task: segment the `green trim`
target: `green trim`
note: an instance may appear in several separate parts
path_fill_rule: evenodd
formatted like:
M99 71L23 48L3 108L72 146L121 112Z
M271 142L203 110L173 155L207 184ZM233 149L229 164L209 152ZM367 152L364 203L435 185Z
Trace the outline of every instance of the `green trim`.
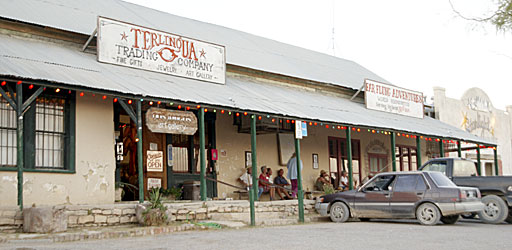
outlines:
M392 171L395 172L396 172L396 155L395 151L396 145L395 138L395 134L394 132L390 132L391 148L392 166Z
M496 176L499 176L499 166L497 150L497 146L495 146L493 150L494 156L495 173Z
M440 150L439 153L440 151L440 156L441 158L445 157L444 144L443 140L444 139L440 138L439 145Z
M352 190L353 188L353 180L352 173L353 175L352 156L352 147L351 132L351 128L349 125L346 130L346 142L347 140L346 146L347 144L346 150L347 148L348 173L349 189Z
M482 173L481 170L481 160L480 145L477 144L477 168L478 174L480 177Z
M457 153L459 158L463 157L462 156L462 154L461 141L457 141Z
M199 115L199 139L200 147L199 145L200 175L200 197L202 201L206 201L207 197L206 178L205 180L206 170L206 165L205 144L205 133L204 108L201 108L197 111L199 112L198 117Z
M49 173L61 173L70 174L74 174L77 172L74 170L56 169L48 169L42 168L38 168L36 169L24 169L23 172L30 172ZM17 168L15 167L0 167L0 172L12 172L17 171Z
M419 136L417 136L416 139L416 156L417 170L419 170L422 164L421 145L421 140Z
M257 186L258 188L257 170L256 166L257 162L257 157L256 138L257 140L256 133L256 119L255 115L251 115L251 154L252 160L251 164L252 170L252 176L250 177L253 181L249 191L250 209L250 214L251 226L255 226L256 225L255 214L255 207L254 202L257 197Z

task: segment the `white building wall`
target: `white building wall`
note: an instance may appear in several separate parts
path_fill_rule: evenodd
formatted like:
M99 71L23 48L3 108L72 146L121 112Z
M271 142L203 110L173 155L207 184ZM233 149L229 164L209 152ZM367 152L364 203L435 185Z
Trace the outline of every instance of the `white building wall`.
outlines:
M434 87L434 103L436 115L436 119L467 131L483 138L496 142L498 146L498 156L501 166L502 175L512 175L512 117L511 119L512 106L508 106L506 111L500 110L493 107L492 102L485 92L478 88L471 88L466 91L460 99L456 99L447 97L444 88L438 87ZM484 169L486 163L493 164L493 149L481 149L482 161L482 169ZM476 150L463 152L462 157L476 159ZM451 154L456 156L456 153Z

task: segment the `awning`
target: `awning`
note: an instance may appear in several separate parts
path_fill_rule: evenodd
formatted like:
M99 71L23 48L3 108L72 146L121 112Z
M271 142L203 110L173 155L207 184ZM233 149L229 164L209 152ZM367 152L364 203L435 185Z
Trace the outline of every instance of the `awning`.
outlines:
M97 62L95 54L81 52L79 46L74 47L37 40L31 40L0 35L0 75L10 77L47 81L77 89L84 88L107 92L188 102L260 113L330 123L358 126L452 139L491 145L496 143L478 137L472 134L429 117L421 119L366 109L364 104L310 88L294 87L262 81L247 77L238 77L228 73L225 85L210 83Z

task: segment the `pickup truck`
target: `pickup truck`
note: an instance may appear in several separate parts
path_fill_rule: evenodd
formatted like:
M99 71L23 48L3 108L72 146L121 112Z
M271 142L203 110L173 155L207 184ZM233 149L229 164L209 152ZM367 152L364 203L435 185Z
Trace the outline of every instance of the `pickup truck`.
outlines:
M474 187L479 189L482 197L482 201L485 205L484 210L478 213L479 219L486 223L495 224L505 221L512 224L512 176L478 176L477 167L476 163L470 160L459 158L437 158L427 162L418 170L423 171L437 171L443 173L454 182L458 186Z

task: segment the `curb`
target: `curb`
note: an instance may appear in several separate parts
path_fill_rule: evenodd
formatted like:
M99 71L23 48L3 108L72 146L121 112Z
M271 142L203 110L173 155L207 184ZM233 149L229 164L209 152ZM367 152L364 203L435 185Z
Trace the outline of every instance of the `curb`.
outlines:
M109 239L144 236L167 234L183 231L202 230L209 229L205 226L199 226L192 224L185 224L177 226L145 227L138 227L126 230L126 229L115 231L95 231L71 233L60 233L44 235L35 235L32 237L0 237L0 243L26 243L27 241L36 242L67 242L88 240L101 239Z

